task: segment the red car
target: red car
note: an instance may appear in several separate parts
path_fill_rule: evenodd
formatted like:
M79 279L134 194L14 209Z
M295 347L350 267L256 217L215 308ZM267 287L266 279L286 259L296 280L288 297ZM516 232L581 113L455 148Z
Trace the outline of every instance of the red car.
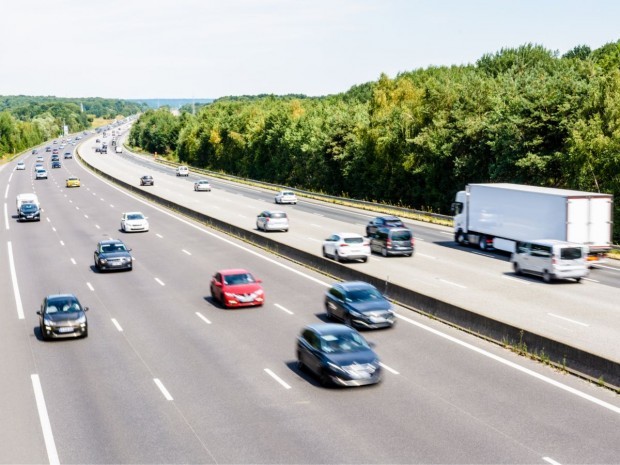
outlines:
M226 308L234 307L257 306L263 305L264 301L264 292L260 283L263 281L255 279L251 273L244 269L228 269L216 272L211 281L210 286L210 290L212 298L217 300Z

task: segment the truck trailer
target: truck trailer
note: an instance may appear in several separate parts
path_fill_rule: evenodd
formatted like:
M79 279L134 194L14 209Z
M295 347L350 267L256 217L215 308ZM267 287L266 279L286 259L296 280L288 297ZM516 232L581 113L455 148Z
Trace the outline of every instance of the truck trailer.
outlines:
M513 253L518 242L546 239L553 239L586 245L589 249L589 261L601 260L611 248L613 200L613 195L561 189L503 183L495 184L468 184L466 190L458 192L453 206L454 216L454 238L457 243L474 245L482 249L495 249Z

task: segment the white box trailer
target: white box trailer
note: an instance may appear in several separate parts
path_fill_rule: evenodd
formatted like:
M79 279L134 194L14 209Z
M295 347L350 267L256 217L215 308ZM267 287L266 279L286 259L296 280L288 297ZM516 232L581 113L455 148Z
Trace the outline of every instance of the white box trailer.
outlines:
M542 239L553 239L588 245L591 259L601 258L611 249L613 196L609 194L596 193L504 183L496 184L469 184L464 191L458 192L453 207L455 212L454 223L455 242L476 245L482 249L493 248L514 253L516 243Z
M16 197L16 204L17 212L19 215L20 208L23 204L27 203L31 203L35 204L39 209L41 207L40 206L38 198L36 194L32 193L21 193L23 194L18 194Z

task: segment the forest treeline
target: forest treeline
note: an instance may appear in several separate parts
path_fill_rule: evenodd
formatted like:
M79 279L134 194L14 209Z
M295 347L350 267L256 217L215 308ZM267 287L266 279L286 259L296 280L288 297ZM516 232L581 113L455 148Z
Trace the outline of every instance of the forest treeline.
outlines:
M265 181L337 195L414 207L447 214L456 192L471 182L508 182L609 193L620 196L620 40L595 50L580 45L562 56L539 45L530 44L485 55L472 65L419 69L390 78L383 74L377 81L358 85L341 94L315 98L299 96L265 96L221 99L200 108L196 116L184 111L178 117L165 110L150 110L143 114L130 133L130 143L152 152L168 155L191 165ZM616 226L615 241L620 240L620 231Z
M94 118L114 119L118 116L127 116L138 113L146 109L146 105L122 100L95 98L85 98L79 99L48 97L16 96L0 96L0 158L8 154L16 153L58 136L62 133L63 124L68 126L70 132L78 132L90 128Z

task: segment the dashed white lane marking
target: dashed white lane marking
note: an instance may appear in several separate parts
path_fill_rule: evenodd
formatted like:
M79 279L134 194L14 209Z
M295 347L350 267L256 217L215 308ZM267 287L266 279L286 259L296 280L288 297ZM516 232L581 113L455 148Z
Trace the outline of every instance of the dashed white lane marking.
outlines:
M163 384L158 378L154 378L154 381L157 386L160 390L166 399L167 400L172 402L173 398Z
M415 253L415 257L416 256L422 257L434 260L438 259L437 258L437 257L420 253Z
M70 198L69 203L73 203L73 202Z
M242 214L240 214L236 215L242 218L249 218L247 216Z
M550 316L570 322L576 324L586 327L588 327L591 325L574 320L551 313L546 313Z
M441 234L452 236L455 235L452 232L440 231L440 235Z
M620 271L620 268L607 266L605 265L600 265L598 264L594 266L597 268L602 268L611 270L616 271Z
M60 243L63 247L65 245L64 241L60 240Z
M542 459L552 465L561 465L560 463L556 461L549 457L543 457Z
M112 204L108 205L112 208L114 208L114 205Z
M196 315L206 323L208 324L212 324L210 320L209 320L203 315L199 312L195 312Z
M188 251L184 249L182 249L182 252L186 254L191 256L192 254Z
M401 374L399 372L381 362L379 364L380 366L393 374L397 375Z
M100 198L101 201L105 201L104 198Z
M161 280L158 278L154 278L156 282L158 282L161 286L165 286L165 283Z
M95 227L98 229L100 229L100 226L96 224L95 223Z
M505 279L512 280L510 281L518 282L522 284L529 285L531 284L531 282L521 279L509 276L503 275L502 277Z
M160 234L156 233L156 235L158 238L162 238L164 237Z
M306 238L309 240L316 242L322 243L324 241L311 237L307 236Z
M276 303L276 304L273 305L275 306L281 310L291 315L295 314L291 311L287 309L281 305Z
M77 264L74 258L72 258L69 260L73 263L72 264L76 265Z
M268 368L265 368L264 371L275 380L280 384L286 389L291 389L291 386L289 385L285 382Z
M596 283L601 283L599 282L601 281L590 278L584 278L586 277L582 278L583 280Z
M446 280L442 279L443 278L438 278L438 280L444 283L454 286L464 289L468 288L467 287L463 285Z
M8 241L7 245L8 249L8 254L10 271L14 294L18 317L18 319L23 320L24 318L24 314L22 302L18 284L14 261L11 241Z
M89 217L87 214L84 214L84 216L87 220Z
M59 465L60 463L54 439L43 393L39 377L37 374L32 374L31 379L35 396L36 403L42 430L45 444L50 465Z
M52 231L55 232L57 231L55 227L52 227Z
M51 221L49 217L46 217L46 221L48 222L52 222Z
M111 320L114 325L119 332L123 332L123 329L115 318L112 318Z
M86 284L88 288L92 291L94 291L94 287L92 286L90 282L87 282Z
M76 210L79 210L80 209L79 206L76 206Z
M310 225L317 228L322 228L322 226L317 224L311 223Z

